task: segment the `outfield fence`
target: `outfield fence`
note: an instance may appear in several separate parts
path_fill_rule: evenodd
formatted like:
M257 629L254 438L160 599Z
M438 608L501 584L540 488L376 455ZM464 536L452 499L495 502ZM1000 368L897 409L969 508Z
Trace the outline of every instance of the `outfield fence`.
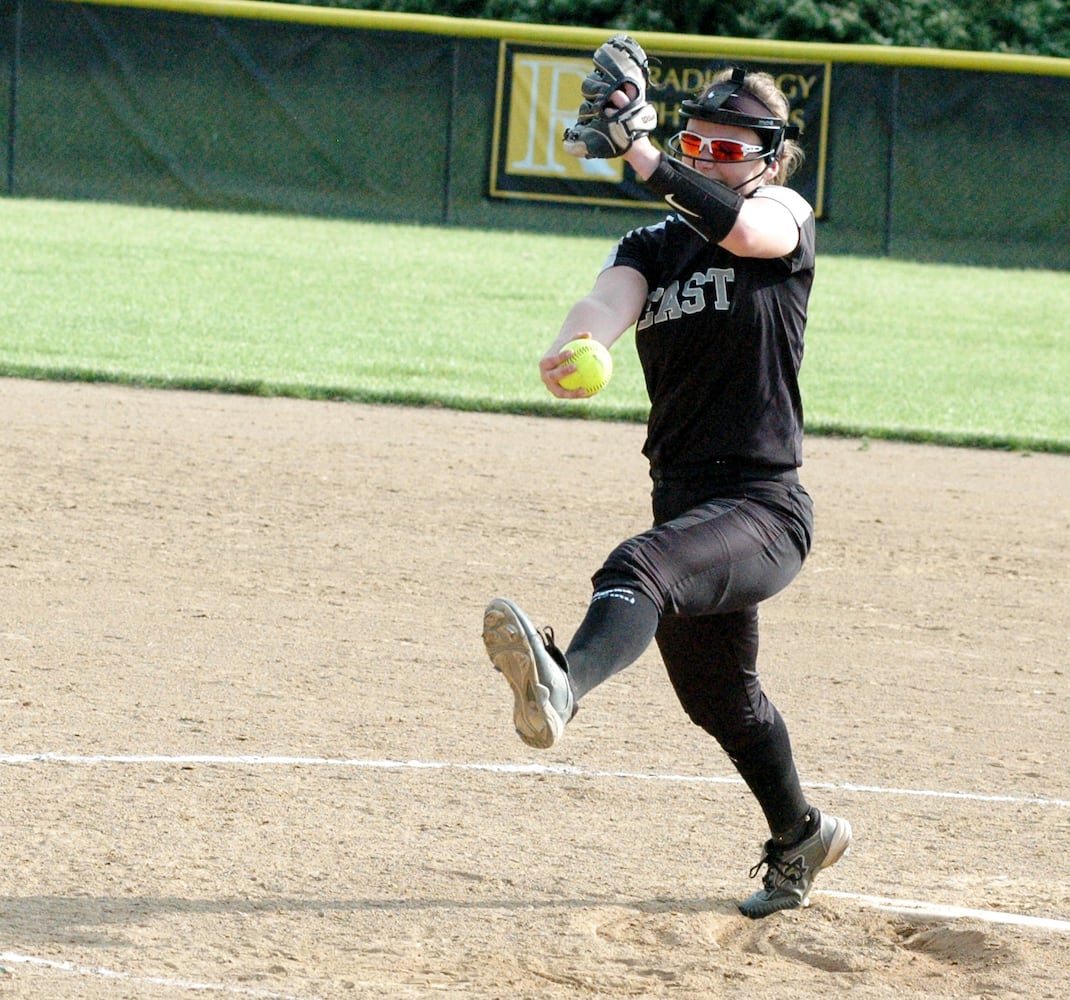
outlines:
M663 211L619 164L572 161L560 153L557 138L592 50L606 35L599 30L232 0L0 0L0 121L7 130L0 154L0 175L7 196L115 201L196 208L292 213L457 226L611 234ZM636 33L656 62L665 130L674 129L676 100L688 85L730 62L772 71L790 88L809 160L796 184L818 207L822 251L1021 267L1070 268L1070 172L1064 154L1070 140L1070 60L933 50L815 44Z

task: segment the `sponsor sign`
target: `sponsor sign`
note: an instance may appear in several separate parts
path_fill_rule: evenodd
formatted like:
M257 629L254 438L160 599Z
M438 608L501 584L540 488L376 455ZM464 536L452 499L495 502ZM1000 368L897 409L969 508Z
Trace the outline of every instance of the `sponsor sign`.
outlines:
M573 158L564 151L561 140L565 128L574 123L581 98L581 82L592 69L591 51L505 41L501 42L490 192L493 197L624 206L658 207L663 203L646 189L621 159L591 160ZM807 156L802 167L788 183L811 202L819 218L825 211L824 187L831 63L728 58L715 54L683 54L647 49L651 64L651 99L659 111L659 127L651 139L664 151L668 140L684 126L677 110L681 101L704 89L718 71L734 65L770 73L791 101L790 120L801 127L801 144Z

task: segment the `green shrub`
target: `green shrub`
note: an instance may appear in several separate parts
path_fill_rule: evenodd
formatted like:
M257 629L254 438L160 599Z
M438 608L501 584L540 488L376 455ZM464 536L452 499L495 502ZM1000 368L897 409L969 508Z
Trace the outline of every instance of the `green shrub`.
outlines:
M650 0L642 5L624 0L296 0L310 5L599 28L798 41L906 46L1070 57L1070 9L1065 0L968 0L852 0L846 3L823 0L755 0L745 5L730 5L710 0Z

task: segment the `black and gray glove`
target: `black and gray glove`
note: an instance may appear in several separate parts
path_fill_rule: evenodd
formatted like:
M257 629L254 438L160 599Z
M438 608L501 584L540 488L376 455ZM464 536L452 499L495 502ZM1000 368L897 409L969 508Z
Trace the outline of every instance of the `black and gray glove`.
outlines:
M658 125L657 109L647 101L647 90L650 82L647 56L640 45L628 35L619 34L604 42L594 54L595 69L584 79L581 89L584 100L579 108L577 124L565 130L563 143L566 152L579 158L613 158L626 152L636 138L651 133ZM620 91L627 102L618 107L610 98Z

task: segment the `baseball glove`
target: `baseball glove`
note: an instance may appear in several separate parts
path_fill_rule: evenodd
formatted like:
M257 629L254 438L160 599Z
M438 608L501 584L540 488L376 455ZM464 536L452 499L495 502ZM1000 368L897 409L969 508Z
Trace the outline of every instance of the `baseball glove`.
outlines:
M656 108L647 101L647 89L650 83L648 58L639 44L628 35L618 34L602 44L594 54L595 69L584 79L581 90L584 99L579 109L577 123L565 130L563 143L566 152L576 157L605 159L619 156L630 148L635 138L653 132L658 123Z

